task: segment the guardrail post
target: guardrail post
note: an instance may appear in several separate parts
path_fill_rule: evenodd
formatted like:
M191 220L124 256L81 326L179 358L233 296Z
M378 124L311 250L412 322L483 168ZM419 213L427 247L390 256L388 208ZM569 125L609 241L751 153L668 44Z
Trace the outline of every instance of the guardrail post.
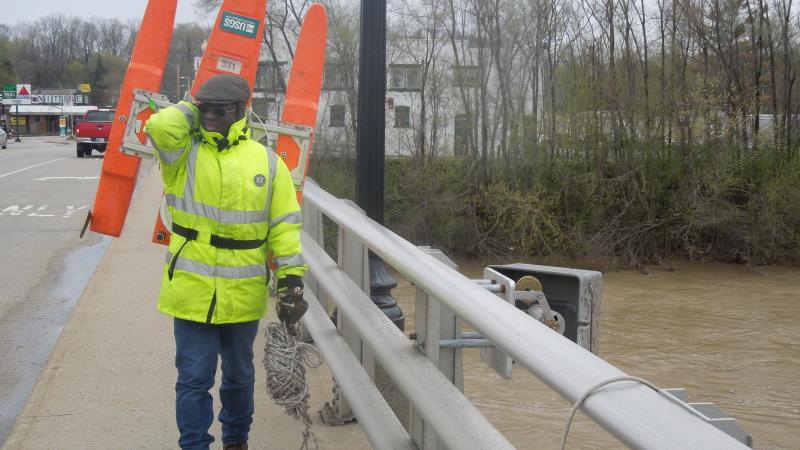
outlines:
M439 343L443 340L459 339L461 335L461 329L459 319L450 309L418 287L416 293L415 318L417 341L417 346L462 393L464 389L462 349L458 348L441 348ZM426 425L422 417L415 413L412 406L411 410L412 420L412 439L422 449L427 449L447 448L431 427ZM453 269L457 271L457 265L439 250L422 245L421 249Z
M324 231L321 211L310 202L306 202L301 208L302 216L303 228L318 244L324 248ZM307 271L304 277L304 285L313 292L325 311L328 312L328 305L325 293L321 290L318 282L314 277L311 271Z
M358 239L357 235L339 226L338 233L338 264L342 269L365 293L369 294L370 288L368 257L368 250L364 243ZM346 423L354 419L353 413L346 400L342 395L337 386L334 386L334 400L327 404L323 410L323 421L328 424L334 425ZM357 360L364 365L364 349L363 342L349 323L350 319L342 313L341 309L337 309L336 323L339 331L352 350ZM374 380L374 364L369 361L365 368L370 377ZM355 211L364 212L353 203L347 201Z

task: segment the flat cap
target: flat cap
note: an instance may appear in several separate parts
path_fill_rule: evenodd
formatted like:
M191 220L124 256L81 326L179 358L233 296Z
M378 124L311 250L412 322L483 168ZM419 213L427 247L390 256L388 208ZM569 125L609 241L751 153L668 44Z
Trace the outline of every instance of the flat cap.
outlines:
M236 103L245 103L250 99L251 93L250 87L247 81L241 76L225 74L216 75L205 82L198 90L195 96L196 101L204 103L215 103L219 104Z

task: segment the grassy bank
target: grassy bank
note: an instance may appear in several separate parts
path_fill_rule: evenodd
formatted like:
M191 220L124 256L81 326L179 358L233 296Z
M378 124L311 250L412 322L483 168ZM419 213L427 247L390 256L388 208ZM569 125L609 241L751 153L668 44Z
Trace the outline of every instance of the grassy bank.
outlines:
M751 264L800 263L800 158L777 159L769 149L733 155L705 147L688 156L672 149L633 160L598 164L591 160L532 153L514 161L496 161L484 164L474 159L439 158L422 165L410 158L389 158L386 163L386 226L413 242L436 246L455 256L557 256L603 260L615 265L648 264L667 258L745 262ZM311 175L326 189L340 197L355 198L355 163L347 159L327 159L312 169Z

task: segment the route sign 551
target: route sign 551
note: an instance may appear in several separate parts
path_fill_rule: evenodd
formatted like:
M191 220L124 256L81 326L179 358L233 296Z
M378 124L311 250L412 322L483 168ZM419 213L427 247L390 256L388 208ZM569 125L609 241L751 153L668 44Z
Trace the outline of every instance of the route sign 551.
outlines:
M2 98L5 99L16 99L17 88L17 84L4 84L3 87Z

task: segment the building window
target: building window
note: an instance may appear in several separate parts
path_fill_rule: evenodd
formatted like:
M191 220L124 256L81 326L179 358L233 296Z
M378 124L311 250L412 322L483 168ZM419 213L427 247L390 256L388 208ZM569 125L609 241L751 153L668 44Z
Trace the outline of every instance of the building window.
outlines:
M390 65L390 89L400 91L415 91L420 89L420 65L406 65L396 64L394 65Z
M462 87L476 87L480 85L480 68L477 66L453 66L453 86Z
M345 127L345 105L332 105L330 108L330 118L329 127Z
M284 68L286 64L285 62L280 62L268 61L266 62L260 62L258 66L258 71L255 90L257 91L275 93L280 92L284 92L285 88L285 81Z
M466 114L457 114L454 119L454 155L459 156L466 155L468 147L470 127L469 119Z
M394 119L394 128L410 128L410 106L396 106L395 110Z
M347 85L346 82L346 73L344 65L340 64L325 64L323 75L323 84L322 88L325 90L345 90Z

